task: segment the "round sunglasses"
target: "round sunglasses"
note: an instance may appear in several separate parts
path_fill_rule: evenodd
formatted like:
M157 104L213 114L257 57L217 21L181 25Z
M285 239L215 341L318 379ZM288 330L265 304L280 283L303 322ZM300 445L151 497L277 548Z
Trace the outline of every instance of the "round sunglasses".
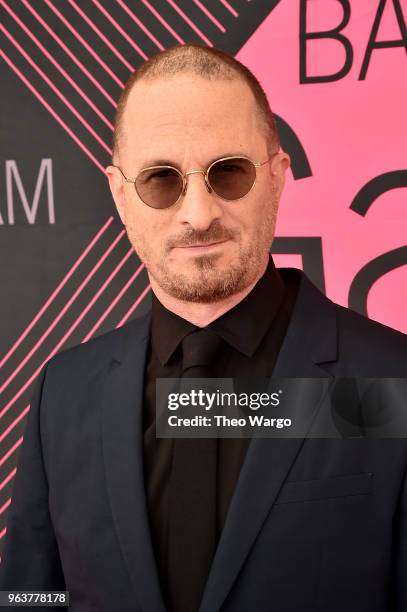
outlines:
M143 168L135 178L128 178L117 164L112 166L119 170L126 182L133 183L140 199L148 206L157 209L164 209L176 204L181 197L186 193L188 175L201 172L204 176L206 188L209 193L213 192L222 199L230 201L238 200L246 196L255 185L257 168L269 162L278 151L268 159L258 164L245 156L233 156L225 157L215 160L204 170L194 170L184 173L177 168L169 165L160 165Z

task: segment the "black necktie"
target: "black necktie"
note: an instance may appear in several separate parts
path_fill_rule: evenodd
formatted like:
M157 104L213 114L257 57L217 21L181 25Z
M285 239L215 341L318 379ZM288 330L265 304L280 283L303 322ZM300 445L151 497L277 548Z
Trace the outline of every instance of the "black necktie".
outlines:
M198 612L204 589L216 548L216 494L217 442L216 438L175 438L174 442L170 489L168 544L168 574L169 596L172 612ZM202 328L192 332L185 337L182 344L183 356L183 378L207 378L216 376L211 366L214 362L222 340L210 329Z

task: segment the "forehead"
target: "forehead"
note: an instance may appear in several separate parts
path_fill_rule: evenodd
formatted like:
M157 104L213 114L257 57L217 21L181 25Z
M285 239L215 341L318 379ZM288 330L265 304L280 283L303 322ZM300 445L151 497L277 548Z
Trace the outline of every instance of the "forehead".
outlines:
M239 79L229 80L207 80L195 75L186 74L148 81L141 81L134 86L129 96L122 124L122 153L133 162L141 162L150 159L165 157L179 163L192 160L201 163L224 153L233 151L254 154L265 150L264 134L261 129L254 97L247 84Z

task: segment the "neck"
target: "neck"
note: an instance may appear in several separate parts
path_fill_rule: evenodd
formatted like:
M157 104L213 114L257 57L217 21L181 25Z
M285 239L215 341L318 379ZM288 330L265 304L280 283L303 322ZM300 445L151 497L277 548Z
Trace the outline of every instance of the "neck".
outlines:
M265 272L269 261L269 255L252 283L244 289L222 300L211 303L189 302L180 300L165 293L150 274L149 278L152 290L159 301L170 311L199 327L204 327L221 316L236 305L248 295Z

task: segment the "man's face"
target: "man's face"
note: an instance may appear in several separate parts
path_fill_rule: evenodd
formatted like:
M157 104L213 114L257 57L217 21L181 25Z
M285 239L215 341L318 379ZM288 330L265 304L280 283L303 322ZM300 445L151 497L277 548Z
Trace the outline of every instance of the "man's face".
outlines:
M226 201L206 189L203 174L198 173L187 176L187 192L176 204L166 209L155 209L144 204L137 194L133 184L124 181L118 169L110 166L107 170L111 191L130 241L141 260L145 263L153 289L158 286L167 294L183 301L207 303L217 301L243 290L256 280L267 260L274 232L278 202L284 183L285 170L289 164L289 156L281 152L269 163L258 168L255 187L241 200ZM260 125L254 99L248 86L242 81L208 81L189 73L161 79L136 83L129 96L123 119L123 137L119 144L117 162L127 177L135 177L142 168L152 165L151 160L166 160L184 172L206 168L214 160L225 156L242 154L259 163L268 159L265 135Z

